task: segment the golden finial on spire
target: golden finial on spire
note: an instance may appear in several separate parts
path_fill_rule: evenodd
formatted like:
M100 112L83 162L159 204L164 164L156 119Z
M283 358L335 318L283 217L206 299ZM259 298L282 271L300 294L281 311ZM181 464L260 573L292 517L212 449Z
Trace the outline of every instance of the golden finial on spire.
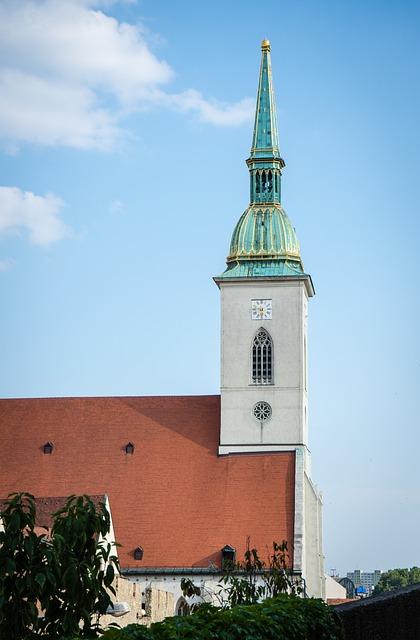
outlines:
M261 47L262 51L270 51L270 42L268 39L264 39L262 42Z

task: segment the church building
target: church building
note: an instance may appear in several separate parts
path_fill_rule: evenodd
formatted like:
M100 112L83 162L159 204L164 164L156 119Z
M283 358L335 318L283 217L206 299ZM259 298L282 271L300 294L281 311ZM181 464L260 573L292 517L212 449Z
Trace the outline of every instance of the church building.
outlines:
M175 614L181 605L180 579L187 576L208 589L217 582L224 556L242 560L248 538L264 560L275 542L287 541L290 567L295 576L303 578L308 596L324 597L324 577L322 543L321 499L310 477L307 406L307 336L308 300L315 294L311 278L304 270L295 231L281 203L281 179L285 164L280 152L269 40L262 41L262 53L252 145L247 163L250 175L250 204L238 221L232 235L226 269L214 279L221 295L221 395L205 396L73 397L0 400L0 499L15 491L29 491L39 498L50 499L74 494L107 495L122 573L131 580L174 593Z

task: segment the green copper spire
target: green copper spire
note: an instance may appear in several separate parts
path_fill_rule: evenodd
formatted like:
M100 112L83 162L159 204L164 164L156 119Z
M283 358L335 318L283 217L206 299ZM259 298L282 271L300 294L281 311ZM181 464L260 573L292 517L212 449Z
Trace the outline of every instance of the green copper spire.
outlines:
M226 271L216 279L235 278L292 276L307 277L303 270L299 245L294 228L281 205L281 170L286 166L280 155L275 98L272 79L270 45L269 40L263 40L254 129L251 152L247 162L250 173L250 204L237 223L232 236Z
M259 78L254 129L251 152L247 162L250 172L250 194L251 204L261 202L280 203L281 197L281 170L286 165L280 156L275 97L272 78L270 44L268 40L262 40L262 55Z
M262 56L259 79L254 129L252 145L250 158L265 158L269 157L280 158L276 108L275 103L275 97L272 78L270 44L268 40L262 41Z

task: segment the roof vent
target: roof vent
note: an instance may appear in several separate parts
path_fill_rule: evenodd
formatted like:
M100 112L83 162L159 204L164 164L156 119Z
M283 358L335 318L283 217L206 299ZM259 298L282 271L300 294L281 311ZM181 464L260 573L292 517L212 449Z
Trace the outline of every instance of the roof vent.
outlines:
M227 545L221 550L222 560L222 568L225 569L233 568L235 563L236 557L236 549L229 545Z
M134 559L137 560L142 560L143 558L143 548L139 546L134 551Z
M43 453L46 454L52 454L54 447L53 443L49 441L43 445Z
M133 443L132 442L128 442L125 446L125 453L131 455L134 453L134 448L135 448Z

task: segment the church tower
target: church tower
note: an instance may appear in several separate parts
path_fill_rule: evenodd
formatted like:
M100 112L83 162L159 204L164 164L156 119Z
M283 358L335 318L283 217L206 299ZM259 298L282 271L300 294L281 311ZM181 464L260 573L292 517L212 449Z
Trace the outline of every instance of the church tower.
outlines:
M262 53L251 154L247 161L250 174L250 204L240 218L233 232L225 271L214 279L221 291L221 418L219 455L228 457L237 454L267 454L271 456L294 453L294 512L293 539L287 542L293 558L293 570L303 577L308 595L323 596L325 587L322 544L322 499L310 477L310 455L308 447L307 410L307 329L308 299L315 294L311 278L304 270L295 230L282 206L281 179L285 163L280 154L269 40L263 40ZM264 481L271 483L268 475Z
M254 129L250 156L247 161L250 174L250 204L238 221L232 236L226 270L214 280L221 290L221 416L220 453L273 451L301 447L307 451L307 314L308 298L314 295L311 277L304 272L299 245L294 228L282 206L281 195L281 177L285 163L280 154L276 109L271 67L270 44L268 40L263 40Z

